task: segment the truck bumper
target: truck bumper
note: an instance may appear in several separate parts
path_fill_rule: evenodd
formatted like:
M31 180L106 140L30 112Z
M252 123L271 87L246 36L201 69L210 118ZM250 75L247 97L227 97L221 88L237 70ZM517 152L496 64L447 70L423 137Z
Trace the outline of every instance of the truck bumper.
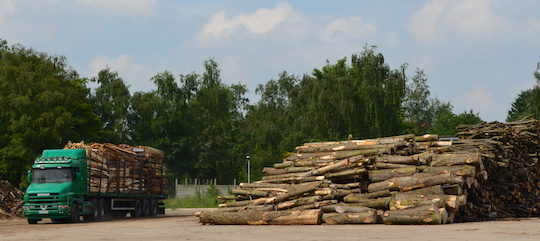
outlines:
M70 217L70 215L69 210L46 210L46 212L42 211L37 211L33 210L27 211L26 210L22 213L25 218L29 219L33 219L52 218L66 218Z

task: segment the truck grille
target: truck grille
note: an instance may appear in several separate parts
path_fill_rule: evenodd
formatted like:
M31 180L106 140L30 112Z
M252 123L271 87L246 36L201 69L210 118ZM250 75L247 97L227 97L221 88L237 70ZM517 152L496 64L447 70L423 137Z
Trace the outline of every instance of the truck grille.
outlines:
M36 204L40 204L42 203L47 204L52 203L56 203L58 199L58 193L48 193L50 194L46 196L35 194L29 194L28 199L29 197L29 203Z

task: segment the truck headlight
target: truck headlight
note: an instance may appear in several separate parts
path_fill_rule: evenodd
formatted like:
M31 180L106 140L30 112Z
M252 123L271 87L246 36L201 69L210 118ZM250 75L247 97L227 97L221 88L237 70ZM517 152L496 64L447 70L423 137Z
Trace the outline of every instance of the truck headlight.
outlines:
M59 210L64 209L69 209L69 205L58 205L58 208Z

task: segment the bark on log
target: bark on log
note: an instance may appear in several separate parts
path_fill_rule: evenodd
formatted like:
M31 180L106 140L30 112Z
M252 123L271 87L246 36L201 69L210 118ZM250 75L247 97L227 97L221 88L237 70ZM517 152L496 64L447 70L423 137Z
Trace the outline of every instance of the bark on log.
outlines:
M439 137L437 134L426 134L422 136L416 136L415 139L416 142L424 142L433 141L437 141Z
M391 169L404 168L408 168L413 167L420 168L420 166L417 166L405 164L385 163L381 162L378 162L373 165L373 167L376 169Z
M456 166L431 166L423 168L422 172L442 172L447 171L455 175L462 176L476 177L476 167L468 165L458 165Z
M214 211L202 212L199 217L199 221L203 224L228 225L246 225L244 224L254 225L316 225L321 223L321 212L319 208L314 210L290 210L278 211L256 212L222 212Z
M356 202L353 200L369 199L383 197L388 197L392 195L393 194L390 190L386 189L380 191L368 193L355 193L347 195L344 199L345 202Z
M305 196L307 197L303 197L296 199L288 201L286 201L276 204L276 209L279 210L288 209L296 206L300 206L317 202L323 199L322 198L321 196Z
M448 184L455 184L460 183L463 181L459 176L455 176L448 172L442 173L418 173L411 176L392 178L388 180L383 181L369 184L368 189L369 192L374 192L387 189L393 190L408 191L421 188L437 185Z
M438 206L432 205L430 206L423 206L409 209L392 211L388 211L384 212L383 217L383 222L386 224L442 224L444 216Z
M362 206L371 208L387 210L389 206L389 203L391 199L391 197L380 197L382 198L370 199L366 199L350 198L345 200L345 202L352 203L354 203Z
M355 169L347 170L335 173L329 173L325 175L325 178L330 179L335 178L339 178L348 177L352 176L365 174L367 172L365 168L357 168Z
M466 200L465 196L445 195L425 195L417 194L399 193L394 196L390 202L389 207L390 210L401 210L420 206L431 205L435 205L439 207L446 207L452 209L457 209L461 206L466 205Z
M371 182L377 182L387 180L391 178L398 177L408 176L412 175L417 172L417 168L415 167L408 167L404 168L392 169L377 170L373 170L369 171L369 178Z
M262 191L253 190L249 190L237 188L231 190L231 193L237 195L242 195L251 196L264 197L268 195L268 192Z
M351 213L327 213L323 214L323 220L325 223L333 225L338 224L372 224L377 222L377 214L375 210L371 209L372 210L365 210L361 212Z
M291 190L287 193L282 194L268 200L267 203L279 203L293 197L305 194L311 192L315 190L319 187L320 183L311 183L313 184L303 185L297 185L290 189Z
M418 161L411 156L406 156L388 155L382 155L384 156L377 157L375 161L376 162L381 163L385 163L404 164L411 164L413 165L418 163Z
M432 162L429 164L432 166L451 166L455 165L472 164L478 164L480 161L480 155L475 153L471 154L470 153L464 154L447 153L443 154L435 155L434 154Z
M322 201L304 205L291 208L291 210L300 210L315 209L319 209L325 206L330 205L337 203L337 200L324 200L326 201Z

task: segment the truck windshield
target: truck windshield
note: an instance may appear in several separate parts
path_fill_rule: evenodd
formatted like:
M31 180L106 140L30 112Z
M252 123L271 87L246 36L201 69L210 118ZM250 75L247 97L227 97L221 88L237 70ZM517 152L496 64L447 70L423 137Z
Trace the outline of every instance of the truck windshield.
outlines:
M45 169L33 169L33 182L36 183L57 183L68 182L72 181L72 172L71 168L64 168L60 169L56 168L49 168Z

